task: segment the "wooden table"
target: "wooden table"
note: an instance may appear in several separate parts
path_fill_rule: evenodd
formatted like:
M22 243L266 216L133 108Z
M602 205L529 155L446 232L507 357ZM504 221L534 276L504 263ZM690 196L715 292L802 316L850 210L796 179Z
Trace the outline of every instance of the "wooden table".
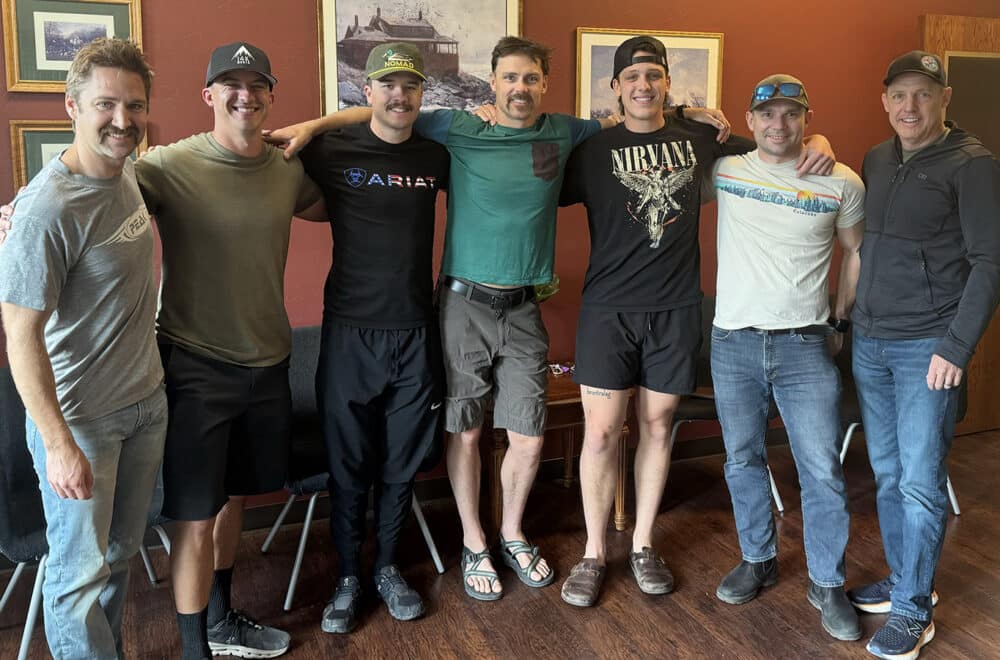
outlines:
M557 376L549 373L547 396L547 418L545 430L546 439L556 436L562 436L564 459L564 473L560 483L567 488L574 484L574 457L577 435L583 436L584 416L579 387L568 374ZM490 498L491 520L494 531L499 530L502 518L502 501L501 468L508 445L508 437L505 429L494 429L492 425L492 411L487 412L482 436L492 440L492 454L487 475ZM615 495L615 508L614 523L617 531L624 531L628 521L625 512L625 492L627 469L627 450L628 428L627 422L619 440L618 480Z

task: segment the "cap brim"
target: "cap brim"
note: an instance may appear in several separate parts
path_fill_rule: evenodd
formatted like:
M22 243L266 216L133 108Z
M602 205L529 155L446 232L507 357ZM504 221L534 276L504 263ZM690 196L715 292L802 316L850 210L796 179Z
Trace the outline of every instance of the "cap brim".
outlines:
M799 97L792 97L777 96L758 102L752 102L748 110L752 111L758 109L766 104L778 101L786 101L798 104L808 110L809 106L808 102Z
M412 74L425 81L427 80L423 74L413 68L401 67L386 67L369 73L366 78L373 79L380 79L392 73L407 73Z
M206 81L206 87L207 87L214 83L218 78L227 73L234 71L250 71L258 74L264 77L272 86L276 85L278 81L273 75L258 71L252 71L252 70L240 67L232 67L234 68L224 70L216 73L210 80Z
M895 79L902 75L909 73L917 73L923 75L940 84L942 84L939 76L922 69L907 69L894 73L891 77L886 77L883 81L883 86L888 86Z

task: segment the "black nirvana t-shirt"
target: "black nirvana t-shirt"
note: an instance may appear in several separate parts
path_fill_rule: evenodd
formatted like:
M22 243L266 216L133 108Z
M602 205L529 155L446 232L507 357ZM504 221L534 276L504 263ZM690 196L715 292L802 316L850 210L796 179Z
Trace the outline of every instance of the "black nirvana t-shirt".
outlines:
M701 300L698 225L703 178L711 173L715 159L724 155L747 153L756 146L747 139L736 137L721 145L715 141L716 129L703 124L670 118L662 129L651 133L632 133L622 124L601 132L575 149L568 164L560 203L566 205L581 202L587 207L591 241L590 260L583 288L583 306L593 309L611 311L654 311L671 309L693 304Z
M402 144L386 143L374 135L367 123L328 132L316 138L300 153L306 172L323 190L333 235L333 261L324 289L325 312L348 324L381 329L403 329L423 326L433 318L432 295L432 256L436 198L439 190L446 188L450 157L443 146L415 135Z

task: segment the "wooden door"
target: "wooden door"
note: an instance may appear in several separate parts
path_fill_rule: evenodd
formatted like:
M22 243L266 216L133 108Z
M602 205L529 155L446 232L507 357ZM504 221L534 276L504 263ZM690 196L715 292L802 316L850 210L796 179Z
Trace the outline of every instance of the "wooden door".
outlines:
M927 15L920 18L923 49L941 56L949 75L949 83L953 88L953 99L946 115L960 126L979 136L995 155L1000 156L1000 124L996 120L1000 99L1000 19L937 15ZM956 435L1000 428L1000 323L996 315L979 345L967 370L968 388L968 408L965 418L956 430Z

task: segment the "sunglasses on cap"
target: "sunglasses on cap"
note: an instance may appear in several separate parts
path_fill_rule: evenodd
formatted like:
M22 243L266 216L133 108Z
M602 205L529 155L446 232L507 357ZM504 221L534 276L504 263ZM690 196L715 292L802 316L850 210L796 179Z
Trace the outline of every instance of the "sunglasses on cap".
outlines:
M797 83L788 82L777 84L764 84L759 86L755 89L753 98L755 102L759 102L766 101L775 97L796 98L803 96L804 92L802 84Z

